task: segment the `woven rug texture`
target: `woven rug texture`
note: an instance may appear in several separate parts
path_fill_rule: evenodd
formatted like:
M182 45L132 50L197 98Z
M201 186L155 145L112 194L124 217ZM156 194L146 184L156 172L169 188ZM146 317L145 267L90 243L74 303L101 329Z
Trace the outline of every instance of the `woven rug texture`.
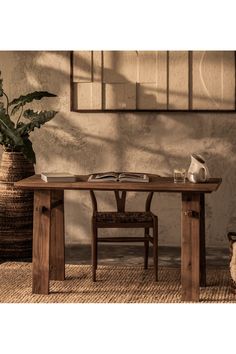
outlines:
M159 281L156 283L154 279L153 269L144 270L141 266L99 266L97 272L97 282L93 284L91 274L91 266L87 265L66 265L66 277L65 281L50 281L50 295L40 295L32 294L32 263L8 262L0 264L0 303L181 303L181 292L180 269L161 267L159 269ZM229 270L225 269L208 269L207 274L207 287L200 290L200 302L205 303L223 303L236 302L236 296L232 290Z

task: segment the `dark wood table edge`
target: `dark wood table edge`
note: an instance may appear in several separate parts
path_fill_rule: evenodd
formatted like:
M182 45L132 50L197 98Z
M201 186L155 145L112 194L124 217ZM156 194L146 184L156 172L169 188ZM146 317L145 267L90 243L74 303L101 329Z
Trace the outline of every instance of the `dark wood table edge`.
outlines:
M211 178L208 182L200 183L196 183L186 182L182 184L174 183L172 177L162 177L155 175L148 175L152 178L156 178L158 180L151 180L147 183L133 182L110 182L106 181L102 182L88 182L87 180L89 175L78 175L78 181L74 182L46 182L42 181L39 174L37 174L21 180L14 183L15 188L32 190L36 189L55 190L61 189L68 190L115 190L138 191L149 192L150 190L158 192L175 193L189 192L194 193L210 193L218 190L222 182L222 178Z

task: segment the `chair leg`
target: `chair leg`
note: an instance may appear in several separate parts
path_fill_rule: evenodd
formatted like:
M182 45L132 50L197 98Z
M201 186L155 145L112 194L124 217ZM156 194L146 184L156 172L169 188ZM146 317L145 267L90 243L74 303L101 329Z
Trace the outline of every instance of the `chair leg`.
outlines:
M154 267L155 277L155 281L158 281L158 221L157 217L154 217L153 222L153 251Z
M145 228L144 235L144 236L146 239L144 242L144 247L145 251L144 258L144 269L148 269L148 264L149 248L149 228Z
M93 222L92 225L92 278L94 282L96 282L96 278L97 260L97 228L95 224Z

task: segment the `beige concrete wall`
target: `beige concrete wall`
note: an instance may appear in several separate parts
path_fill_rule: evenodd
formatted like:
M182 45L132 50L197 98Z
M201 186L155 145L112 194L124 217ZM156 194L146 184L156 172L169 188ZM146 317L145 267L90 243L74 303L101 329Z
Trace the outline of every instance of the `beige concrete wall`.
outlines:
M74 173L85 174L97 171L116 170L146 171L152 173L158 173L165 176L170 175L175 167L189 167L191 152L203 152L208 161L210 172L214 177L223 176L223 184L218 192L206 196L206 224L207 246L227 246L226 235L228 230L232 229L236 230L236 154L236 114L207 113L141 113L103 114L93 113L89 114L70 112L69 52L0 52L0 67L4 80L4 88L13 97L35 90L46 90L59 94L57 99L47 99L34 105L38 109L54 108L60 111L56 118L39 130L35 130L31 136L37 158L36 171L68 171ZM66 193L66 237L67 243L77 242L90 243L90 225L91 207L88 192L70 191ZM160 245L180 245L180 196L172 194L161 194L157 193L154 197L153 209L159 216ZM131 193L128 202L128 208L137 207L141 210L144 202L143 194ZM102 207L106 209L113 207L113 199L103 192L100 197Z

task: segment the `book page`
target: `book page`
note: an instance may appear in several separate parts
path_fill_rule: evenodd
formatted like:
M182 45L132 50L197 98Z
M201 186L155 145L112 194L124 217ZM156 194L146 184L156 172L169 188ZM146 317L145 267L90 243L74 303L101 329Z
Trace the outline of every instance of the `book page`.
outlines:
M144 174L142 173L133 173L127 172L123 172L119 174L119 178L140 178L140 179L144 178Z
M95 175L95 179L99 179L114 178L118 178L118 173L114 172L107 172L105 173L99 173Z

